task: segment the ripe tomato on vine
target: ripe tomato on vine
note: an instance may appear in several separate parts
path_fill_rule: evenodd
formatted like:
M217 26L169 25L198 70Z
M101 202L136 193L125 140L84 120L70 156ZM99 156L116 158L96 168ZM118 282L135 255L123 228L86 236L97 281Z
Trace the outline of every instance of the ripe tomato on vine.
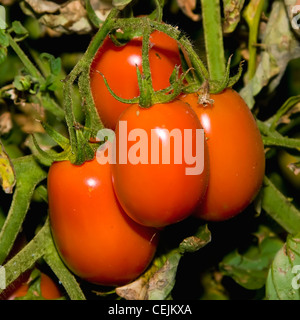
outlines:
M118 101L111 95L106 86L101 73L105 77L110 87L115 94L125 99L131 99L140 95L137 76L137 66L142 73L142 41L143 37L135 37L122 46L118 46L107 36L100 47L94 58L90 68L90 81L91 89L95 104L102 121L107 128L115 129L119 116L128 106L128 104ZM165 89L170 85L169 79L175 67L180 65L181 61L177 42L163 32L155 31L150 36L151 46L149 50L149 59L153 84L154 91Z
M237 92L229 88L217 94L211 94L212 103L205 105L199 104L199 96L195 94L182 95L181 100L189 104L197 114L204 129L207 137L207 142L209 154L210 173L207 192L203 202L200 205L195 215L206 220L220 221L234 217L248 206L257 194L262 184L265 171L265 160L264 147L260 133L253 116L249 108Z
M208 153L204 135L199 134L203 129L194 111L187 105L179 100L163 104L156 104L148 108L142 108L137 105L132 105L125 110L120 117L116 129L116 149L117 161L112 167L113 184L117 197L125 211L132 219L144 225L162 227L181 221L191 215L196 206L202 199L206 190L209 173ZM134 153L138 155L138 161L134 163L129 161L125 164L119 161L119 150L126 149L126 155L130 153L135 144L136 148ZM122 122L126 123L127 131L124 135L120 135ZM143 129L144 136L138 137L131 134L140 129ZM164 155L166 151L167 155L164 163ZM129 141L124 144L124 138Z
M53 237L63 260L74 273L87 281L103 285L123 285L133 280L143 272L152 260L158 243L159 233L157 229L141 226L128 217L119 204L113 190L110 164L100 165L96 158L79 166L74 165L67 161L56 162L51 166L48 177L49 203L49 211Z

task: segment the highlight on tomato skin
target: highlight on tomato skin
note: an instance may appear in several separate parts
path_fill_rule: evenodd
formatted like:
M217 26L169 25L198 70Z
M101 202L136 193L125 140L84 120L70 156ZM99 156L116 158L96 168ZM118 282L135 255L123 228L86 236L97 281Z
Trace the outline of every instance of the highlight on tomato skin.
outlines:
M195 216L202 219L212 221L223 221L234 217L246 208L254 199L261 187L265 171L265 160L264 147L260 133L253 116L250 110L244 101L238 93L232 89L228 88L218 94L211 94L210 98L214 101L212 105L202 105L198 103L198 94L181 95L181 100L189 104L197 114L206 134L209 154L210 169L210 173L207 192L202 202L195 212Z
M121 115L116 130L116 163L112 165L113 186L118 199L125 212L134 220L142 225L160 228L179 222L190 216L203 197L207 187L209 171L208 153L205 139L198 141L198 131L204 131L195 112L188 106L178 100L163 104L156 104L148 108L142 108L137 105L131 105ZM119 150L124 138L128 140L125 147L128 157L128 161L125 165L119 160L120 156ZM185 151L192 147L195 162L188 164L185 158ZM129 160L130 151L136 148L140 150L134 150L133 154L139 154L140 159L135 163ZM169 163L163 163L162 158L163 148L169 150ZM134 139L130 135L138 130L142 130L145 134ZM197 173L198 161L202 160L203 170ZM160 158L157 163L153 163L153 157L157 152ZM180 155L182 160L175 163L175 153ZM190 129L193 134L186 140L185 136ZM124 122L127 128L127 132L121 132ZM175 132L179 134L171 139L171 134ZM177 153L178 141L180 145L181 151ZM196 171L187 174L187 169ZM158 141L157 144L153 144L153 140ZM156 148L159 143L161 149ZM165 135L166 129L169 135Z
M158 243L159 233L157 229L141 226L128 217L119 204L113 191L110 164L99 164L96 157L92 160L86 162L79 166L73 165L68 161L54 162L50 168L48 179L49 201L49 213L53 237L58 250L64 262L74 274L89 282L101 285L112 286L124 285L133 280L143 273L154 257Z
M106 128L115 129L119 116L129 105L121 102L114 98L108 90L100 73L105 77L110 87L116 95L126 99L131 99L139 96L139 91L136 66L138 66L142 73L142 37L136 37L132 39L123 46L116 46L110 38L106 37L95 56L90 68L90 85L93 98L100 117ZM169 79L175 67L181 65L181 60L177 42L173 39L164 33L156 30L150 36L151 46L149 50L149 58L153 87L154 91L164 89L170 86Z

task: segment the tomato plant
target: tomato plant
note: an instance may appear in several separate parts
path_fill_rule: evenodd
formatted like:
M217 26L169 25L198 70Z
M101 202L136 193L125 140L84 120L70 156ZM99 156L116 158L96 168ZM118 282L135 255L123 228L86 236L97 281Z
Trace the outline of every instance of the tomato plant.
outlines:
M113 305L117 308L118 300L206 299L239 300L300 300L298 269L300 262L300 216L297 184L287 183L286 167L293 178L298 177L300 140L293 135L299 131L300 116L299 105L300 36L296 11L299 0L281 1L258 0L140 1L123 0L105 1L0 1L0 148L0 296L26 277L32 266L49 271L64 290L64 296L58 299L105 301L115 299ZM41 299L42 278L32 275L26 295L17 299ZM111 138L116 137L116 153L110 153ZM128 163L110 161L122 155L123 150ZM188 134L190 129L196 130L204 140L195 140L197 133ZM17 246L20 234L24 239L24 245ZM153 154L151 136L158 147ZM199 160L197 156L203 155L204 171ZM287 154L296 158L284 159Z
M111 89L119 96L126 99L131 99L139 95L139 91L137 75L137 66L142 72L142 37L135 37L122 46L116 46L108 36L102 45L99 49L91 65L90 72L90 83L92 92L96 107L105 126L109 128L115 129L118 118L122 112L128 105L115 99L108 90L100 73L105 77ZM167 88L170 84L169 79L175 67L181 64L180 56L177 42L164 33L155 30L150 36L151 47L149 51L149 59L154 90L161 90Z
M265 170L265 159L263 142L258 128L254 119L248 107L238 93L231 89L227 89L219 94L213 94L209 96L213 100L212 104L204 106L198 103L198 98L197 94L191 94L183 96L182 100L186 102L195 110L206 133L209 153L210 173L207 193L204 200L200 205L195 214L198 217L208 220L225 220L238 214L250 204L257 194L262 184Z
M197 136L196 130L201 130L202 128L196 114L186 105L180 101L175 101L165 104L157 104L148 108L142 108L137 105L132 105L123 112L116 127L116 163L112 165L113 185L120 203L128 215L141 224L150 226L161 227L178 222L191 215L196 206L203 197L206 190L209 171L207 150L204 136ZM121 127L124 122L127 127L125 139L129 140L126 147L123 141L124 133ZM124 147L126 151L126 165L121 158ZM190 137L185 136L190 129ZM190 160L184 157L189 154ZM134 129L138 135L134 137ZM139 130L143 131L140 137Z
M158 240L158 230L141 226L128 218L116 200L112 185L110 164L100 165L96 159L85 163L80 166L76 166L67 161L53 163L50 169L48 177L48 185L50 218L54 240L61 255L66 264L75 274L88 281L104 285L121 285L133 280L144 271L154 256Z

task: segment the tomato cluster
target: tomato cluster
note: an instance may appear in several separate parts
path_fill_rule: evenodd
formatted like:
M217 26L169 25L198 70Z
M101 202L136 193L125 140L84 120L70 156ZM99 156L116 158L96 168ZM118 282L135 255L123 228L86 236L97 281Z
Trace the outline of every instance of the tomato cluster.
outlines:
M115 130L115 144L107 143L97 153L94 159L76 167L68 161L56 162L50 168L48 179L50 217L54 239L61 255L66 264L75 274L88 281L104 285L122 285L138 277L147 267L155 254L160 232L164 227L181 221L192 215L204 220L219 221L231 218L245 209L255 197L261 185L265 167L264 146L253 116L243 99L232 88L210 96L214 102L210 105L200 105L198 94L187 94L167 103L158 103L145 109L137 104L128 105L118 101L110 94L103 80L102 74L116 95L128 99L139 95L136 67L141 69L142 53L142 37L135 38L119 48L107 37L91 64L90 79L91 91L99 114L106 127ZM170 85L169 79L175 66L180 64L180 56L177 42L162 32L154 31L150 37L152 44L149 51L149 59L154 90L161 90Z

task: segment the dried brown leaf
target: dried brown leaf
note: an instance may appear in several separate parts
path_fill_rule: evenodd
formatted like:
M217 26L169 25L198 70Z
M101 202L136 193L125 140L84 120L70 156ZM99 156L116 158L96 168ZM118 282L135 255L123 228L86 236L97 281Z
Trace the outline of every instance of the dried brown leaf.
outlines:
M29 4L35 12L39 14L48 13L54 13L58 11L60 7L60 5L52 1L34 0L25 0L25 2Z
M201 19L201 15L200 14L196 14L192 11L196 8L196 0L177 0L177 3L179 7L185 15L189 17L190 19L194 21L198 21Z
M9 112L5 112L0 115L0 135L6 134L7 133L11 130L13 126L12 122L11 113Z

